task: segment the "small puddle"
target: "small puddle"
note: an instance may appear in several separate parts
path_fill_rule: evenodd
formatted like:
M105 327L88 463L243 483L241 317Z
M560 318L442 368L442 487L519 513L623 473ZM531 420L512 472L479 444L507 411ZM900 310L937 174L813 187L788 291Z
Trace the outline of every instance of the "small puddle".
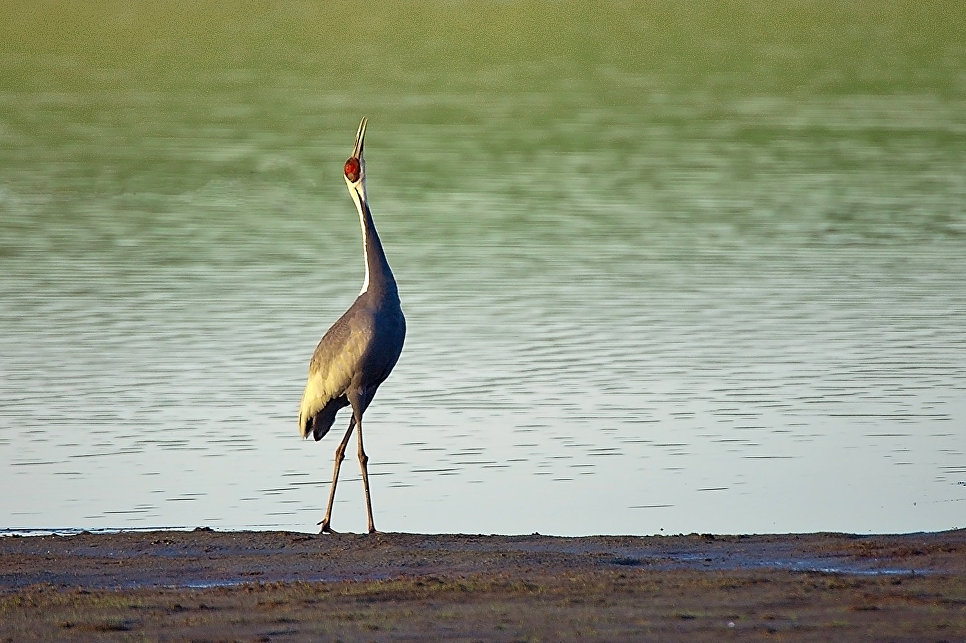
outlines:
M640 567L657 570L681 569L727 571L734 570L775 569L799 572L808 572L849 575L876 576L905 575L923 575L933 573L929 570L906 568L877 568L859 563L855 565L841 559L805 557L790 559L760 558L751 555L738 553L710 555L699 553L664 553L635 556L616 556L610 563L617 566Z

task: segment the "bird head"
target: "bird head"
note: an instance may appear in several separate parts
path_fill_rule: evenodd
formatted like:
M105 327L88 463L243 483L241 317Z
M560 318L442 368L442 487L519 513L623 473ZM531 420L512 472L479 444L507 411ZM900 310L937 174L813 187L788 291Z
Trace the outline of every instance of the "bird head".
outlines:
M360 123L351 155L344 165L344 178L348 189L353 199L360 208L362 202L367 202L367 198L365 178L365 163L363 154L364 140L367 122L367 118L363 117Z

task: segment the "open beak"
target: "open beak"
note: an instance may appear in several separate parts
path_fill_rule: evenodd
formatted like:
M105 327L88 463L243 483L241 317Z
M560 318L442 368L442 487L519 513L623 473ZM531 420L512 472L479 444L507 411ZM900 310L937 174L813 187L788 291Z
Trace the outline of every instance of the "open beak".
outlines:
M352 157L362 160L363 152L364 139L367 123L367 118L363 117L360 123L358 131L356 136L352 154Z

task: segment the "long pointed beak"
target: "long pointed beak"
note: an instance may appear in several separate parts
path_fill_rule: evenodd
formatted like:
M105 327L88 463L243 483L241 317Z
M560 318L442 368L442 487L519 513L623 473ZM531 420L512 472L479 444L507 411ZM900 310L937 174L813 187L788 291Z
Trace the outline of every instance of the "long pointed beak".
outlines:
M367 118L363 117L360 123L358 131L356 136L352 154L352 156L361 160L363 153L364 138L367 124Z

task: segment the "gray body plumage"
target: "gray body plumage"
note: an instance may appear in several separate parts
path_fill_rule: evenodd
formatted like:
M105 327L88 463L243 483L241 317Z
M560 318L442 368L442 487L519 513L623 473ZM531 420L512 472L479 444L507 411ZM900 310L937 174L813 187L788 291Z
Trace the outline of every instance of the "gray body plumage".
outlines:
M397 293L374 293L371 289L360 294L352 305L328 330L316 348L309 366L309 375L300 410L300 432L305 439L310 434L319 441L330 430L338 411L350 405L361 415L366 410L378 387L389 375L400 355L405 335L405 322Z

